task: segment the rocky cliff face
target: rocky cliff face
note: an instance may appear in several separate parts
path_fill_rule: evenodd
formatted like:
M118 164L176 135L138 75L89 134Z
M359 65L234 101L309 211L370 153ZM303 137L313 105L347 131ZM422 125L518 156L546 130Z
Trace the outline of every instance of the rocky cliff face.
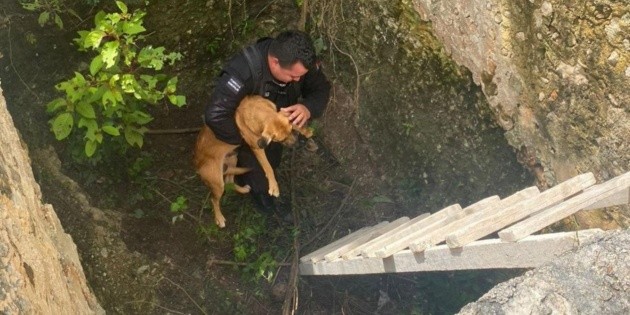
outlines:
M354 104L330 110L342 113L355 112L344 121L354 123L371 151L370 156L381 169L380 177L396 188L400 202L417 211L419 204L431 212L448 202L466 203L495 194L504 196L531 183L529 176L523 176L516 161L528 169L542 190L584 172L593 172L600 181L630 171L630 37L630 11L626 1L603 1L578 5L568 1L540 1L460 0L452 1L418 0L388 1L376 0L367 2L347 1L342 6L332 1L319 2L314 12L316 29L330 42L329 70L345 73L342 78L356 77L343 83L354 91ZM600 213L580 214L577 222L584 227L597 227L602 220ZM614 220L624 226L628 224L627 216L614 214ZM340 155L349 150L341 145Z
M438 38L433 35L430 23L420 20L410 1L376 1L328 1L314 2L313 16L318 23L316 32L330 45L323 55L327 71L337 76L351 92L352 102L342 102L342 93L336 92L330 106L323 132L339 129L338 125L354 125L373 162L371 170L357 173L369 175L369 180L386 182L394 190L385 192L411 215L427 211L436 211L443 207L456 202L467 205L494 194L505 196L533 182L525 168L517 163L515 152L508 144L503 131L496 122L481 90L470 78L469 72L446 55ZM343 162L351 161L348 165L365 165L351 162L366 155L356 153L344 132L342 137L336 134L327 134L330 145Z
M28 154L15 129L0 87L0 156L0 314L97 314L104 313L87 284L76 248L70 236L65 233L51 205L42 203L40 188L34 179Z
M630 230L603 233L592 238L576 251L561 256L555 262L528 272L522 276L510 280L495 287L477 301L464 307L459 314L621 314L630 313L630 301L627 296L630 289Z
M471 70L475 83L481 86L497 121L505 131L510 144L520 150L522 162L535 170L541 185L555 184L583 172L591 171L601 178L609 178L630 170L630 35L630 8L627 1L612 0L583 3L559 0L502 1L498 0L465 0L447 1L415 0L414 6L424 19L432 22L433 30L453 60Z

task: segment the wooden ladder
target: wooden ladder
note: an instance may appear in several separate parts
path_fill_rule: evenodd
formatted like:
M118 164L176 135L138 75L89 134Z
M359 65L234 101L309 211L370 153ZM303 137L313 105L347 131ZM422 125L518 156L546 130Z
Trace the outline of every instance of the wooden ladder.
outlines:
M630 172L597 185L592 173L581 174L541 193L536 186L524 189L503 199L493 195L463 209L458 203L431 214L423 214L412 219L404 217L392 222L382 222L374 226L363 228L300 258L300 274L305 275L338 275L475 269L514 268L530 268L539 266L568 251L575 249L583 239L602 230L596 229L536 235L532 234L581 210L595 209L630 203ZM498 231L499 238L481 239Z

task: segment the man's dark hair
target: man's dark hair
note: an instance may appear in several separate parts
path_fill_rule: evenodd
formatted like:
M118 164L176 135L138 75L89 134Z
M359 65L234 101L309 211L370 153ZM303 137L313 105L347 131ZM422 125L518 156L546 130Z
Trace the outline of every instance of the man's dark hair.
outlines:
M286 31L281 33L274 39L269 48L269 54L279 59L280 67L287 68L299 61L308 69L310 69L315 65L316 57L314 46L310 38L306 33L299 31Z

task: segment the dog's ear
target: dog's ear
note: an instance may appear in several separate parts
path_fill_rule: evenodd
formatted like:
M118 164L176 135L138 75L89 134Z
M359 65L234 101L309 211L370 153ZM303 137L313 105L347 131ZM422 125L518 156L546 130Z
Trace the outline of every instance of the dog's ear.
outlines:
M266 148L271 141L271 138L269 138L262 136L264 137L259 138L257 142L258 147L261 149L262 149Z

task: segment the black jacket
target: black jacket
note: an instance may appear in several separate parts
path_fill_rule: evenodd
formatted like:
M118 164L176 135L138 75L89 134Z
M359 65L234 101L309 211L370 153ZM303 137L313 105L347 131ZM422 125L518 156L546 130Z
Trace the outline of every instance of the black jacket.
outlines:
M215 88L211 96L210 101L205 110L205 122L212 130L218 139L230 144L241 144L242 139L235 122L234 114L239 103L246 95L259 94L275 103L277 107L281 108L296 104L298 100L307 107L311 114L311 118L318 118L323 114L329 98L330 84L326 77L320 69L310 69L300 81L287 84L281 84L274 80L270 72L267 61L268 48L273 39L264 39L253 45L261 54L262 73L258 86L254 81L254 77L259 75L252 75L248 62L242 52L232 57L224 67L220 75L217 79ZM260 91L255 91L256 86L263 87Z

